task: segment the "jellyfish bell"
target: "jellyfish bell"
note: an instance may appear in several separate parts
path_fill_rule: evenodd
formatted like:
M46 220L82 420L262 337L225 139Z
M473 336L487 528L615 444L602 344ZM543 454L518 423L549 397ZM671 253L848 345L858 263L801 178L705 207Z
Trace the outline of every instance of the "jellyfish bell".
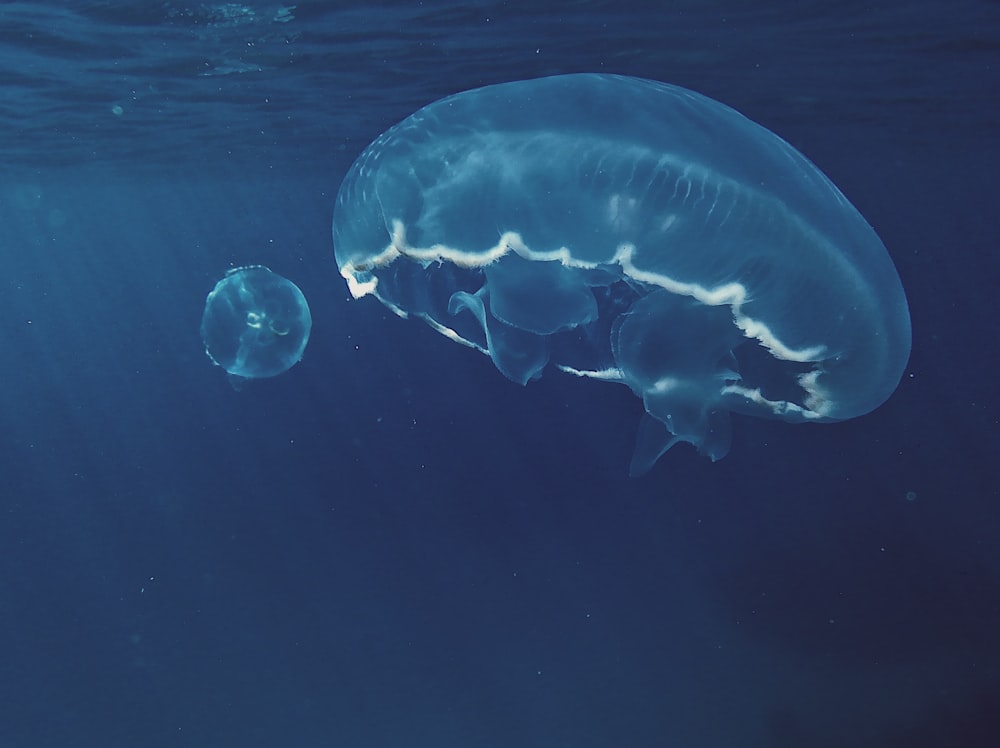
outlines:
M341 185L334 210L333 235L337 263L354 297L371 295L402 316L414 315L451 339L482 351L509 379L526 384L551 366L579 376L626 384L643 401L645 413L630 472L646 472L674 443L687 442L714 460L729 452L732 412L799 422L837 421L865 414L886 400L897 386L910 351L910 319L902 284L884 246L867 222L825 175L781 138L720 103L677 86L617 75L579 74L508 83L464 92L429 105L379 136L356 160Z
M235 387L245 380L272 377L285 372L301 359L311 331L311 315L304 296L295 284L261 265L231 269L208 295L202 319L201 332L206 351L211 360L225 369Z

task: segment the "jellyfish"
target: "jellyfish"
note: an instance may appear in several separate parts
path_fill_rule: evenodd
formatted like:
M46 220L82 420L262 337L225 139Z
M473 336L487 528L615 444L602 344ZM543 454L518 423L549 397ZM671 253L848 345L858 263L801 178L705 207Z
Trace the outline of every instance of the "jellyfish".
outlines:
M399 315L419 318L450 339L487 354L506 377L524 385L552 367L568 374L624 384L641 399L644 411L629 472L643 474L672 446L686 442L714 461L730 451L732 413L800 423L836 422L871 412L894 392L909 357L911 333L908 306L899 276L882 242L859 212L821 171L781 138L720 102L674 85L617 75L574 74L500 84L461 93L430 104L380 135L359 155L340 186L332 218L336 261L353 297L373 296Z
M237 380L273 377L286 371L301 359L311 331L311 315L305 298L297 286L285 278L260 265L230 269L208 295L202 319L201 333L207 356Z

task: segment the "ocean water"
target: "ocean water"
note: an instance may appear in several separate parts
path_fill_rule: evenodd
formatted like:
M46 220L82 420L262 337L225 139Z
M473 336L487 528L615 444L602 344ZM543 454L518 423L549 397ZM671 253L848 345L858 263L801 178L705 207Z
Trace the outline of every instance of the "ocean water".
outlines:
M451 748L865 748L1000 745L1000 439L996 289L1000 268L996 176L1000 171L1000 4L985 1L923 2L442 2L363 3L12 2L0 11L0 748L262 747ZM625 477L641 405L625 388L550 373L523 388L502 378L488 359L370 301L351 299L334 262L330 226L336 189L355 156L381 131L438 97L495 82L577 71L619 72L681 84L723 101L781 135L828 173L880 233L905 283L914 329L913 356L895 396L872 414L840 424L804 427L736 417L732 454L714 464L681 445L638 480ZM284 375L235 388L205 354L198 331L206 295L229 268L260 262L295 282L310 301L314 330L302 361Z

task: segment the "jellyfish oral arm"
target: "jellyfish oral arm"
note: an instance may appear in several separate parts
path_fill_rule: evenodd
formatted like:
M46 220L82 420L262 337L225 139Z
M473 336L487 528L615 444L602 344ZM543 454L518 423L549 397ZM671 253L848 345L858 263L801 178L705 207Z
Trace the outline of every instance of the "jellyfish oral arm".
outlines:
M826 354L826 346L817 345L795 348L784 343L767 324L744 313L742 307L749 295L742 283L732 282L713 287L678 280L663 273L643 269L634 262L636 247L628 243L620 245L606 264L578 260L568 246L539 251L527 246L520 234L512 231L503 233L495 245L474 254L440 244L428 247L416 247L408 244L406 226L398 219L393 221L392 241L381 251L371 257L360 268L346 262L341 271L355 299L372 294L401 318L411 314L378 292L378 272L397 262L415 262L425 266L449 264L463 268L481 270L496 265L510 254L534 262L557 262L567 270L590 271L616 265L618 276L692 301L704 307L728 307L733 323L745 339L756 341L778 361L805 363L821 362ZM802 404L766 397L759 388L733 382L720 386L714 397L731 405L738 399L742 401L741 410L759 410L772 416L792 420L821 420L827 416L830 397L819 385L819 370L798 377L803 393ZM467 293L466 300L451 312L456 315L461 309L472 309L487 335L484 343L475 342L430 314L419 312L415 314L435 330L449 339L496 358L496 349L489 344L488 305L473 301ZM578 376L607 381L627 382L628 378L619 366L591 370L553 361L558 369ZM533 370L528 374L513 374L503 366L501 370L522 384L540 372Z

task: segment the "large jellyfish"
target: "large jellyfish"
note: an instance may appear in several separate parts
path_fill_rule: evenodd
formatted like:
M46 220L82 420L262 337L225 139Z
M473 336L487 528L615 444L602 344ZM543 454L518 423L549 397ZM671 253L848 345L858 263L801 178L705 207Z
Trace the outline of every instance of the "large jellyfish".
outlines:
M549 364L571 374L627 384L646 407L629 472L643 473L674 444L686 441L715 461L731 447L730 412L801 422L837 421L865 414L884 402L895 389L908 359L911 334L907 303L896 269L873 229L825 175L781 138L719 102L670 84L613 75L578 74L509 83L468 91L434 102L380 135L356 160L340 187L333 218L333 239L339 268L355 298L371 294L400 315L420 317L438 332L489 355L502 373L520 384L538 377Z
M201 333L207 355L232 376L241 379L273 377L286 371L301 359L311 328L311 315L306 301L298 286L263 266L256 265L231 269L208 295L202 320Z

